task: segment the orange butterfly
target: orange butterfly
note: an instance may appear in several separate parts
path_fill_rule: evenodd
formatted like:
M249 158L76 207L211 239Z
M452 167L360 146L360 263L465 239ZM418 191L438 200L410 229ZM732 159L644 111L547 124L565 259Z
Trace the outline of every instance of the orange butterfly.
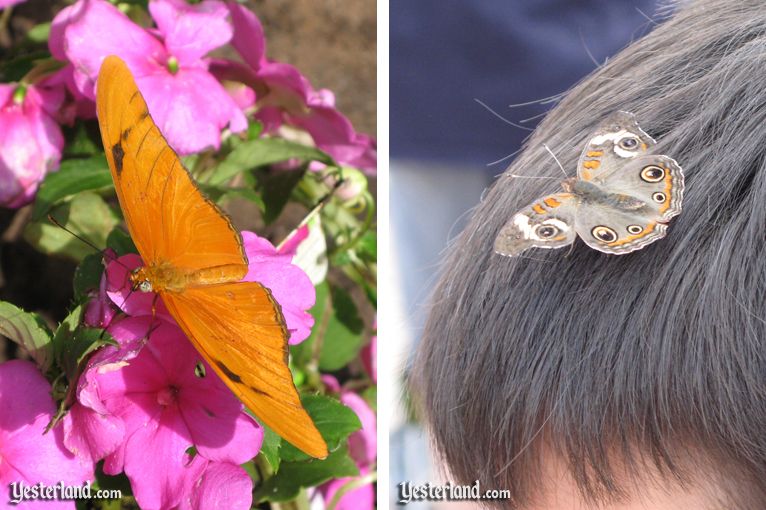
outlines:
M145 264L130 275L133 287L145 292L157 292L190 341L225 383L256 416L283 438L313 457L325 458L328 453L326 444L301 403L288 366L288 335L281 310L268 289L258 283L241 281L248 271L248 262L240 235L217 206L203 195L150 116L145 102L124 62L116 56L109 56L103 62L97 82L97 113L106 154L119 200L129 232Z

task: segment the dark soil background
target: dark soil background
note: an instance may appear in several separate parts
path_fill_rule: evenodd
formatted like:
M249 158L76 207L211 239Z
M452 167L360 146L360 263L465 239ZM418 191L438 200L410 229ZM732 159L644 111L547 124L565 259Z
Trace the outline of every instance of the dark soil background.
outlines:
M293 64L310 80L315 88L327 88L335 92L338 108L349 117L358 131L376 136L376 2L372 0L254 0L248 4L260 18L265 28L268 57ZM43 255L29 246L20 236L31 210L27 207L17 210L0 209L0 300L8 301L28 311L38 312L52 325L64 318L72 301L72 282L75 264L65 259ZM41 22L50 21L56 13L73 2L30 0L10 10L10 17L0 12L0 48L0 60L15 56L18 44L30 28ZM11 343L0 337L0 362L9 358L22 356Z

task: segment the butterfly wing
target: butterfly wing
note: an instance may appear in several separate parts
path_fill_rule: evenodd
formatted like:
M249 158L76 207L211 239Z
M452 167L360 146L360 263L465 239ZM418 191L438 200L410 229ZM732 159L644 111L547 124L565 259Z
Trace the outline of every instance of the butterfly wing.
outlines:
M600 251L613 254L624 254L640 249L665 236L668 220L681 213L684 185L682 169L674 159L663 155L645 155L630 160L621 168L604 177L602 186L607 198L580 204L575 224L576 232L588 245Z
M582 180L600 182L608 175L617 170L628 161L636 157L648 154L657 143L640 128L633 114L628 112L618 111L606 118L600 125L591 137L582 153L578 163L578 178Z
M506 256L515 256L530 248L535 247L551 249L566 246L572 243L576 237L574 223L577 206L573 195L569 193L560 193L540 198L512 217L504 226L496 238L494 247L496 253Z
M150 115L131 73L123 61L114 55L104 58L97 82L97 112L105 151L129 233L146 264L168 261L176 267L195 269L227 264L247 264L247 259L238 233L214 203L204 197L193 181L177 155L164 138Z
M579 209L575 223L575 229L577 233L590 247L602 252L612 254L625 254L642 248L665 236L668 224L661 222L657 219L637 211L623 211L597 204L582 204Z
M247 260L240 236L216 205L203 196L154 122L128 68L118 57L110 56L102 64L97 87L97 111L106 155L129 232L146 264L170 263L171 267L195 270L230 264L241 266L241 279L247 272ZM190 288L179 294L163 293L164 303L197 349L245 404L279 434L311 455L322 457L328 455L324 442L300 403L287 362L287 337L281 312L267 290L255 282ZM238 276L232 271L227 271L230 278Z
M191 341L225 383L255 415L279 435L306 453L317 458L325 458L328 453L326 444L311 419L302 406L288 366L287 333L279 307L267 289L255 282L239 282L188 288L182 293L163 293L162 298L167 307Z

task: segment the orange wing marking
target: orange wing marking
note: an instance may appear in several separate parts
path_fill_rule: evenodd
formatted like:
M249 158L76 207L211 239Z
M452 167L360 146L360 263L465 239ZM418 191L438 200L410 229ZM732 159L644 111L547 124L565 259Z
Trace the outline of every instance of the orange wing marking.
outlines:
M548 207L553 208L557 207L562 204L561 203L561 202L552 197L544 198L544 202Z
M671 194L673 185L672 180L672 176L669 168L664 168L665 172L665 176L664 180L665 186L664 191L666 198L665 202L660 206L659 211L660 213L664 213L670 206L672 201L671 198Z

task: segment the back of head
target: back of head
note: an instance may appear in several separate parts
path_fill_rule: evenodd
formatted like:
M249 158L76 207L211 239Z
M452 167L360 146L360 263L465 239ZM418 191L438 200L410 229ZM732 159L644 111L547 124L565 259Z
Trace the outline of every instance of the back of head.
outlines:
M575 87L534 132L525 149L477 207L468 226L448 252L412 375L413 386L438 450L454 478L467 484L479 479L485 487L510 488L517 505L534 500L544 457L551 452L563 461L585 497L603 503L626 496L625 473L652 472L681 484L704 485L712 479L727 508L761 508L766 500L766 255L766 12L761 1L704 0L680 4L672 16ZM517 179L509 174L561 177L560 169L541 144L547 144L572 176L582 147L601 120L617 110L632 111L643 129L659 141L655 153L671 155L683 166L686 184L683 213L670 224L667 237L635 253L613 257L591 249L578 240L569 256L566 250L530 250L520 257L506 258L493 253L494 239L508 218L536 198L559 189L555 180Z

